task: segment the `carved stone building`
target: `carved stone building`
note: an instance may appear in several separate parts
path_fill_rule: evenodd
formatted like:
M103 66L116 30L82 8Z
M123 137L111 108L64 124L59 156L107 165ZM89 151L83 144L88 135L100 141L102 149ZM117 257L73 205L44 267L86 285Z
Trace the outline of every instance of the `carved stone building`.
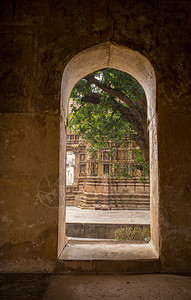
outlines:
M128 150L123 148L117 148L112 144L112 155L110 149L98 152L94 158L88 151L88 144L79 136L70 130L67 130L67 143L66 148L68 154L73 153L75 157L74 178L72 184L66 184L66 205L74 205L81 208L100 209L149 209L150 198L149 195L149 178L145 179L144 183L140 183L140 173L137 169L137 172L132 179L127 179L123 178L118 179L115 175L114 165L118 162L119 166L124 164L127 150L129 159L133 159L134 149L138 148L133 142L129 146ZM66 174L66 182L68 177Z

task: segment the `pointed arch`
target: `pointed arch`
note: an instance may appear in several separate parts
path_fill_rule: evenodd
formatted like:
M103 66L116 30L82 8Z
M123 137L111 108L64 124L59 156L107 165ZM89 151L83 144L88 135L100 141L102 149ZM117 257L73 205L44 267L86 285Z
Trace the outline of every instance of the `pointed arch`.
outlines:
M149 136L150 164L150 192L151 206L151 246L153 246L158 254L159 243L158 238L158 154L157 131L156 97L156 79L154 69L148 60L141 54L133 50L123 46L113 44L110 42L100 44L84 50L72 58L68 64L67 64L63 73L61 87L61 101L60 112L61 116L60 131L60 183L59 206L59 217L58 240L58 254L59 256L64 247L67 239L64 237L65 227L65 174L66 132L68 113L68 108L69 98L73 88L78 81L87 75L98 70L105 68L114 68L127 73L134 77L144 89L147 101L147 112Z

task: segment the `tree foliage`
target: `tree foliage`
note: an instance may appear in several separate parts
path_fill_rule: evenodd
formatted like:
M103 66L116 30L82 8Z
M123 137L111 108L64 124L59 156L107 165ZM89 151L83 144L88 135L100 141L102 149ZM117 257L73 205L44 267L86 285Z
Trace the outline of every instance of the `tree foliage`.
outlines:
M72 113L69 122L69 127L75 130L85 140L90 144L90 150L95 151L103 149L108 149L113 143L118 147L120 146L127 147L132 140L141 148L135 156L135 161L131 165L127 156L126 165L123 166L120 176L129 177L129 172L133 173L133 168L141 169L145 176L148 172L148 144L147 121L147 110L145 94L142 88L134 78L127 74L115 69L107 68L93 73L80 80L75 86L70 97L73 99L72 108Z

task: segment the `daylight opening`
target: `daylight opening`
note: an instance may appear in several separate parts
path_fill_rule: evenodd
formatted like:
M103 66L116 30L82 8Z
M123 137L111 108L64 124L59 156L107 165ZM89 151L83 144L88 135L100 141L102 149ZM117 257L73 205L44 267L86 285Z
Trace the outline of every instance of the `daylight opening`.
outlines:
M70 96L66 150L70 149L74 152L67 151L66 170L66 234L70 241L78 243L85 241L103 242L103 240L109 243L121 241L131 243L148 243L150 239L150 215L149 211L150 205L149 182L149 142L147 126L147 103L144 90L134 78L128 74L112 68L106 68L87 75L76 84ZM117 217L114 221L112 209ZM76 152L76 165L74 159Z
M121 212L125 201L120 194L144 194L145 198L149 195L148 159L150 156L150 183L151 191L150 195L151 221L151 247L158 252L158 178L156 124L156 118L155 75L152 67L145 57L136 52L124 47L116 46L109 43L101 45L95 46L82 52L72 59L66 67L63 75L61 97L61 140L60 163L60 198L59 221L58 254L59 256L68 241L64 235L67 220L65 216L67 201L64 179L66 167L65 160L67 145L65 137L68 123L70 132L67 136L74 135L73 141L77 140L74 149L70 149L75 155L74 181L72 185L76 191L74 198L74 206L84 212L88 210L105 213L116 211ZM115 89L115 93L110 101L104 90L101 98L99 94L100 86L95 85L105 79L103 74L99 72L109 72L113 69L116 72L122 71L137 83L140 88L134 89L135 93L142 89L144 98L146 104L136 110L138 106L134 98L131 103L126 102L130 95L125 92L119 93L122 89L120 85L125 84L122 79L118 81L118 87L110 79L107 83L107 90L110 83L110 89ZM79 86L82 100L73 105L75 89L74 85L79 83L82 78L89 82L88 93L82 94L83 86ZM100 111L97 115L87 108L90 103L94 105L94 111L98 108L100 102L104 102L108 107ZM79 111L84 111L85 118L78 120L75 130L72 126L80 116ZM119 128L114 135L110 125L112 124ZM90 129L94 127L98 131L93 134ZM130 133L130 137L124 135L125 129ZM98 72L96 76L92 79L92 73ZM131 120L128 126L126 120ZM93 115L96 119L90 120ZM113 122L108 122L110 117ZM70 117L72 110L74 115ZM123 128L126 121L126 129ZM142 117L143 123L139 122ZM89 219L93 218L90 213ZM134 121L139 118L138 123ZM102 120L103 124L99 125Z
M73 152L69 151L67 151L66 164L66 186L69 186L73 184L74 183L74 179L75 163L75 154Z

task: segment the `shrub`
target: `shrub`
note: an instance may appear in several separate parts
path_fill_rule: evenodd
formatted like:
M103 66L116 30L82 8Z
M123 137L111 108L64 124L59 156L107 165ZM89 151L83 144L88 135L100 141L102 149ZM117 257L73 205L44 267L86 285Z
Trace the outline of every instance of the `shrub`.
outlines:
M134 226L136 227L124 227L126 228L121 227L116 229L115 234L115 239L119 241L126 241L131 240L142 241L149 242L150 240L150 228L144 227L143 228L139 226Z

